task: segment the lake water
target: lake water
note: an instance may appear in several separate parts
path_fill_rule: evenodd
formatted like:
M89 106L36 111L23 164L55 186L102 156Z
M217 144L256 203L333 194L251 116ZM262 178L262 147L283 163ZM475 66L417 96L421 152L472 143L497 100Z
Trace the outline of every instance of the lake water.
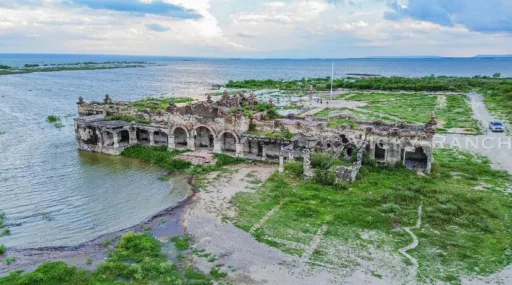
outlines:
M331 60L241 60L152 57L49 55L0 55L0 64L19 66L28 63L68 63L90 61L152 61L163 65L145 68L87 71L77 71L0 76L0 132L6 132L0 136L0 212L5 211L8 217L7 224L18 225L11 228L12 236L0 238L0 243L5 243L8 247L27 248L46 246L76 245L103 234L129 227L164 209L177 203L187 194L183 185L172 186L157 179L164 171L138 161L123 158L76 152L73 119L77 112L76 102L80 95L88 101L101 100L107 92L115 100L133 100L150 96L157 97L196 96L209 92L213 84L224 84L229 80L252 79L299 79L303 77L316 77L331 76ZM388 76L423 76L432 74L460 76L489 75L499 71L503 76L512 76L512 59L349 59L334 61L336 78L351 73L370 73ZM49 114L59 115L63 120L64 128L56 128L45 121Z

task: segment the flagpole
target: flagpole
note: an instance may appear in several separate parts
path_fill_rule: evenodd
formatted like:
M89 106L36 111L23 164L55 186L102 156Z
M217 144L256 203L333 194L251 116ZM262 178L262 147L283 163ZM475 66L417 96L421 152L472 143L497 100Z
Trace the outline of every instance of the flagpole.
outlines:
M333 93L333 84L334 68L334 62L332 62L332 67L331 82L331 91L330 96L332 101Z

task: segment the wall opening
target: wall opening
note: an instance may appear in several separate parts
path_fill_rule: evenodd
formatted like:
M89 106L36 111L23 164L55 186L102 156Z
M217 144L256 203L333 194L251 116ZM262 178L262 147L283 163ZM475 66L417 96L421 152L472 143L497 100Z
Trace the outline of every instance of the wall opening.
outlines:
M121 147L129 145L130 139L129 131L127 130L123 130L118 133L119 139L119 146L121 146Z
M384 161L385 159L386 154L386 150L383 148L378 145L380 144L376 144L375 147L375 159L378 161Z
M155 132L154 133L154 141L155 145L160 146L164 145L167 146L168 144L168 136L166 133L158 131L157 131Z
M425 153L422 147L417 147L419 148L415 148L414 152L405 152L405 158L404 163L407 168L417 170L426 170L427 167L428 157Z
M232 152L236 152L236 140L235 136L231 133L229 132L225 132L221 137L220 139L222 144L222 151Z
M174 132L174 136L175 144L176 148L186 148L188 145L188 139L187 132L181 127L177 127Z
M150 140L149 136L149 132L146 130L141 129L137 129L136 131L137 143L143 145L149 145Z
M195 131L195 135L194 139L196 148L204 148L209 150L213 150L214 142L214 136L212 132L207 128L203 126L199 126Z

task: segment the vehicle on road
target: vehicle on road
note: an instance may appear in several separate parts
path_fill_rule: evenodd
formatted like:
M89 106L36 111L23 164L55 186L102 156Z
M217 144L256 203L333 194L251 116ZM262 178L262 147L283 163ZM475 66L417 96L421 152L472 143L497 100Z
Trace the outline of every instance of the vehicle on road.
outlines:
M504 124L500 121L491 121L489 124L489 129L493 132L504 132L505 128Z

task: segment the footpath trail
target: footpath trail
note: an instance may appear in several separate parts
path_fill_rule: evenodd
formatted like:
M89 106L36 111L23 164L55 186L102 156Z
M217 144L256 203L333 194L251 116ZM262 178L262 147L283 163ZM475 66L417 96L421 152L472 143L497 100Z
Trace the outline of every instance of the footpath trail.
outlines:
M413 242L409 245L399 250L400 253L410 260L413 265L417 268L418 267L418 263L416 259L407 253L407 251L414 249L418 246L419 242L417 236L411 231L414 229L419 229L421 226L422 205L422 204L418 207L418 216L417 221L415 226L411 227L405 227L403 228L406 232L410 234L413 240Z

